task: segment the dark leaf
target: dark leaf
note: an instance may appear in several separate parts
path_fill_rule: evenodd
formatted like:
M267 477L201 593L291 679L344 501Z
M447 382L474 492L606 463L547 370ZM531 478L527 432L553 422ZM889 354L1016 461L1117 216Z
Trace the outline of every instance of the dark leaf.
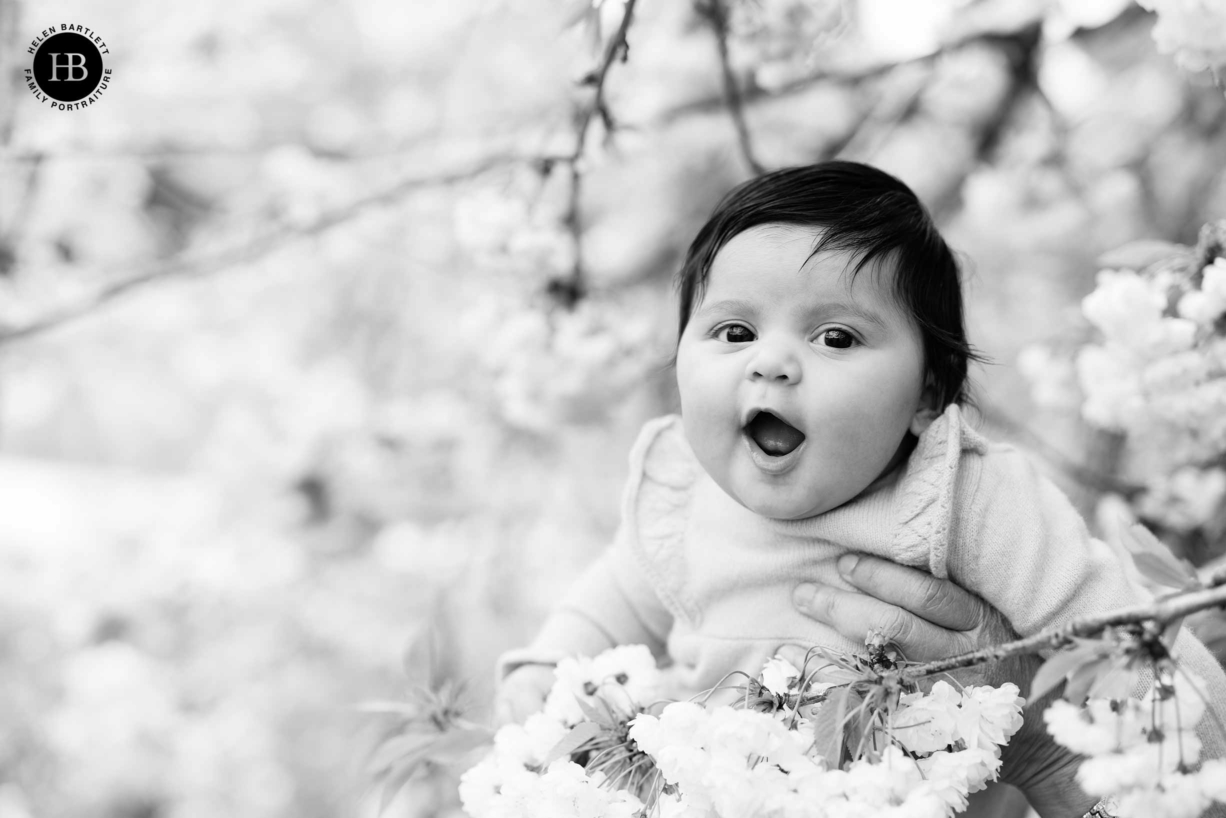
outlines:
M1164 558L1148 553L1132 554L1135 563L1141 574L1154 583L1168 587L1179 589L1191 589L1199 586L1199 581L1194 571L1189 571L1172 558Z
M564 757L569 757L581 747L593 739L606 732L605 728L598 724L590 721L580 723L570 730L550 751L543 761L542 766L546 767L553 762Z
M849 707L851 711L848 718L848 724L845 729L846 741L846 746L851 754L851 760L859 760L863 751L868 748L870 758L872 754L869 740L876 708L873 704L880 698L870 691L868 697L861 697L856 694L849 698Z
M1226 663L1226 612L1219 609L1196 612L1189 617L1189 627L1196 636L1215 657L1220 662Z
M1115 699L1125 699L1134 695L1139 677L1138 670L1132 666L1131 658L1127 656L1113 656L1106 660L1105 668L1097 673L1089 688L1088 696L1092 698Z
M606 729L612 729L615 725L616 718L606 702L601 699L596 699L603 707L603 709L579 697L575 697L579 707L588 721L595 723Z
M1186 561L1177 559L1166 546L1141 524L1134 524L1121 530L1121 542L1132 556L1135 564L1143 576L1160 585L1182 589L1195 588L1200 586L1199 578L1194 568Z
M1110 673L1113 665L1112 657L1100 657L1076 668L1068 677L1063 696L1065 700L1080 706L1085 702L1091 688L1102 676Z
M1167 624L1160 638L1162 643L1166 648L1168 652L1173 651L1175 642L1179 632L1187 616L1183 616Z
M1097 264L1100 268L1142 270L1154 264L1169 258L1190 253L1188 248L1182 245L1156 240L1140 240L1129 243L1100 255L1097 260Z
M825 759L827 768L832 770L840 768L844 741L844 722L848 708L848 701L852 691L845 686L830 690L827 694L827 700L816 713L814 724L814 749L817 755Z
M1098 641L1085 641L1070 649L1066 649L1053 654L1039 669L1032 681L1027 706L1037 701L1081 667L1096 660L1105 653L1110 652L1111 646L1106 643Z

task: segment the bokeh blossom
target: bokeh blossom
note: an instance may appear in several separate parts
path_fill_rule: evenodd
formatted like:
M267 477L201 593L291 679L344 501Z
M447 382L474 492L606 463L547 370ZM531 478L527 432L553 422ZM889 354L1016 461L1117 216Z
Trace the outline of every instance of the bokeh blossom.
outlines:
M1187 71L1219 70L1226 65L1226 6L1215 0L1138 0L1139 5L1158 14L1152 35L1160 52L1174 55L1176 62Z
M1117 806L1112 812L1126 818L1165 816L1172 818L1195 818L1214 801L1226 802L1226 790L1216 778L1221 772L1221 761L1210 761L1197 771L1202 746L1195 729L1205 713L1204 682L1181 672L1170 677L1162 675L1144 698L1118 700L1090 699L1082 709L1066 701L1056 701L1043 713L1049 732L1058 743L1086 757L1077 771L1077 780L1087 792L1101 797L1114 796Z

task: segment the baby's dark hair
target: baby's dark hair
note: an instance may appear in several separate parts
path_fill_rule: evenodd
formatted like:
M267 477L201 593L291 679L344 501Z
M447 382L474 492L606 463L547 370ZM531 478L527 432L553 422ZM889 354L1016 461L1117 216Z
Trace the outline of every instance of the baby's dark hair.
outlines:
M983 360L967 341L964 325L959 265L925 207L907 185L881 170L853 161L830 161L771 172L741 184L724 197L692 243L676 281L680 303L679 338L684 331L695 306L701 301L713 261L719 250L737 234L761 224L786 224L818 228L822 231L812 255L827 249L861 254L852 272L853 277L872 262L895 262L895 295L917 324L922 335L926 373L940 408L967 401L967 373L970 360Z

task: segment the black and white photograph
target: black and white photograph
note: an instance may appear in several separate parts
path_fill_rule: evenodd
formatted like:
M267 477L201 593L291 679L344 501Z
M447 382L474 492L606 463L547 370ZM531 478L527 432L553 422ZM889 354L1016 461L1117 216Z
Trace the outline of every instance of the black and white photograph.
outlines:
M0 818L1226 818L1226 0L214 0L0 0Z

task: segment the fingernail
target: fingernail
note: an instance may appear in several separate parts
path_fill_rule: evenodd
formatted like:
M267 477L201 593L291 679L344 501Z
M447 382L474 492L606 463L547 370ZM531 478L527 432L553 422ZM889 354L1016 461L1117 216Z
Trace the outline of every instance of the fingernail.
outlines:
M837 561L837 569L840 575L845 579L850 580L851 574L858 562L860 558L857 554L848 553L840 557Z
M794 589L793 596L794 605L799 608L807 608L811 603L817 591L817 585L810 583L804 583L799 585Z

